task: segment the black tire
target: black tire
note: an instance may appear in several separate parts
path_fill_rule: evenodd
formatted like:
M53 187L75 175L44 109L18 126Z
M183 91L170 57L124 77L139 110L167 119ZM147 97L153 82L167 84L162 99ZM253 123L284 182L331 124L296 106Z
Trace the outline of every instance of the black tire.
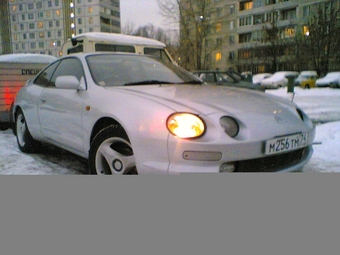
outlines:
M310 89L310 85L308 83L306 86L305 84L305 89Z
M6 123L0 123L0 131L7 131L5 130L9 129L10 125Z
M90 148L89 157L89 173L93 175L111 175L115 174L124 175L133 175L138 174L134 155L133 150L128 137L126 133L122 127L116 125L112 125L101 130L94 138Z
M16 116L15 125L15 131L17 139L18 146L21 151L25 153L33 153L37 152L40 147L41 143L33 139L31 135L27 126L26 120L22 110L19 110Z

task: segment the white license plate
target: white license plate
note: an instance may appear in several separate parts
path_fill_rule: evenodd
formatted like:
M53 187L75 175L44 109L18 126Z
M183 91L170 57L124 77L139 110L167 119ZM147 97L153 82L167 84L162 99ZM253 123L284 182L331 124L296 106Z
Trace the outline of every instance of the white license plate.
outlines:
M266 141L266 149L265 151L266 155L270 155L290 151L304 147L308 144L308 133L301 133L303 134L299 134L288 136L282 137Z

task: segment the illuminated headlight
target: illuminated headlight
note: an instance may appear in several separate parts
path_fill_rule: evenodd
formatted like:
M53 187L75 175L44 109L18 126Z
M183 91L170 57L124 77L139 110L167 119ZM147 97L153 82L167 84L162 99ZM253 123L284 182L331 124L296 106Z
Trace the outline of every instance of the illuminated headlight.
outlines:
M195 138L199 137L203 135L205 131L205 125L203 121L197 116L193 114L187 113L175 113L170 116L167 121L167 127L170 132L171 133L179 138Z
M227 134L231 137L233 138L237 136L239 133L239 126L237 122L234 118L226 116L220 119L220 124L224 129Z

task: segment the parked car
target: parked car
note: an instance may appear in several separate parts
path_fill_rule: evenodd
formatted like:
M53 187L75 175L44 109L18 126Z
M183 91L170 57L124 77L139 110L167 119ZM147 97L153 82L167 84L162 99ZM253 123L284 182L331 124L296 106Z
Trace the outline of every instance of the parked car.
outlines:
M199 71L195 71L192 73L201 79L205 82L209 84L218 85L229 86L257 90L261 90L261 86L257 86L246 80L246 79L243 75L233 71L221 71L211 70L205 71L207 70L203 70Z
M270 77L262 80L261 85L262 88L265 89L275 89L285 87L289 84L288 83L287 75L293 76L297 76L296 77L300 74L298 72L288 71L281 71L275 73Z
M22 88L16 96L13 112L16 125L15 131L19 150L29 153L39 150L41 143L49 143L88 159L90 174L144 174L148 173L175 174L186 172L257 172L296 171L302 168L309 160L313 154L312 144L315 137L315 127L309 118L294 104L284 99L256 91L226 86L208 86L194 75L171 63L151 56L121 53L80 53L60 58L42 71Z
M329 72L325 77L321 78L316 81L316 86L319 87L325 87L340 88L340 72Z
M0 130L6 130L11 126L12 122L10 113L13 102L16 94L19 89L26 84L26 81L30 79L35 77L37 73L49 64L56 60L57 58L49 55L41 54L7 54L3 55L0 55Z
M261 73L254 75L252 79L253 84L257 86L261 86L261 84L262 80L263 80L272 76L274 74L270 73Z
M302 71L299 75L295 80L294 84L295 86L299 86L303 88L310 88L315 87L315 83L317 78L318 78L318 75L316 71Z

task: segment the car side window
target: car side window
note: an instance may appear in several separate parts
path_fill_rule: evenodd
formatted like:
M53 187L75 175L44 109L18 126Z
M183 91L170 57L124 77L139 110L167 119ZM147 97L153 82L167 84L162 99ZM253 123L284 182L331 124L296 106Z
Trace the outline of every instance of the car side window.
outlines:
M212 82L216 82L216 78L214 73L207 73L206 78L206 82L209 82L207 83Z
M54 63L41 72L34 81L34 84L45 87L48 87L53 74L54 74L56 67L59 65L60 61Z
M76 76L79 82L81 79L85 77L83 68L81 62L81 61L76 58L65 58L67 59L63 59L57 68L51 80L50 86L55 86L55 82L58 77L61 76Z

